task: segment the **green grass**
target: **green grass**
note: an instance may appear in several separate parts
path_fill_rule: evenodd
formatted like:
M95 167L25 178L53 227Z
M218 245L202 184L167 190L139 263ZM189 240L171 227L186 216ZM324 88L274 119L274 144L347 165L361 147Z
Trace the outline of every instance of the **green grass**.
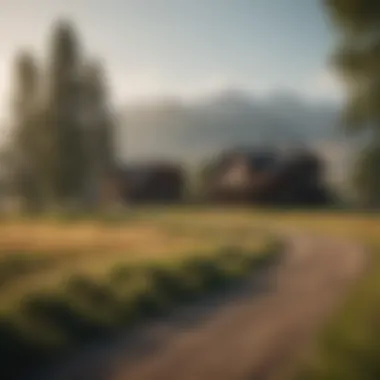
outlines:
M163 315L179 304L192 301L204 293L220 289L249 275L275 258L280 249L279 243L273 240L268 243L266 250L261 252L253 252L231 247L222 250L218 249L214 253L189 255L181 259L169 261L143 262L132 264L121 263L116 265L101 277L95 278L81 274L74 276L48 291L26 293L18 308L4 314L0 320L0 373L4 376L9 376L19 369L21 375L27 370L39 367L71 350L78 345L107 338L145 318ZM22 369L17 363L23 363Z
M359 283L352 292L337 315L332 319L318 340L310 358L305 361L296 377L299 380L376 380L380 378L380 250L378 246L372 249L373 259L370 271Z
M0 320L0 340L7 343L0 345L0 361L15 366L34 348L28 361L35 363L48 360L50 354L64 351L89 338L112 334L121 327L130 326L141 318L166 312L180 302L189 302L201 293L244 276L247 265L240 264L254 255L249 254L262 250L264 246L255 242L264 229L290 227L300 231L313 231L361 242L373 247L372 270L362 279L318 340L312 353L303 365L298 378L303 380L380 379L378 360L380 356L380 216L374 213L333 210L294 210L236 209L183 207L179 208L141 208L117 219L97 218L96 222L89 220L70 221L57 223L53 220L30 221L16 220L4 223L0 232L0 254L9 257L9 248L20 255L33 251L59 264L60 271L56 271L56 263L47 271L40 271L32 263L28 270L13 267L9 270L17 281L9 281L9 289L0 291L0 303L13 306L2 308L8 313L15 309L13 300L32 291L33 297L25 298L18 312ZM43 242L37 248L33 243L36 236L55 236L54 242ZM244 257L223 251L222 247L235 247ZM139 230L142 238L136 243L127 234ZM36 271L36 276L23 280L27 271ZM62 282L65 277L70 277L73 272L79 274L70 281ZM41 323L43 317L31 315L42 313L49 323ZM18 236L22 236L25 241L21 246ZM88 240L81 239L83 234L89 234ZM80 262L72 261L73 257L81 258ZM94 315L93 309L104 311ZM40 288L39 283L47 284Z
M330 210L326 212L306 213L293 211L264 213L259 216L267 222L276 220L276 225L281 226L294 227L300 231L310 231L346 239L363 244L370 255L369 260L369 270L359 281L343 302L342 306L327 324L322 333L301 361L298 372L294 379L301 380L380 380L380 217L379 213L336 211Z
M213 220L203 223L197 217L184 218L175 215L166 217L164 212L150 213L143 211L136 212L137 215L133 221L120 221L113 223L104 223L98 220L83 220L62 224L54 220L38 219L31 220L21 219L10 220L0 228L0 313L13 308L26 293L49 290L74 274L95 278L102 277L107 272L111 271L115 264L128 266L156 262L168 264L188 256L206 256L226 246L236 246L248 251L258 252L266 246L268 238L266 232L257 228L255 223L247 220L244 225L234 225L230 223L222 225Z
M14 281L16 281L20 278L26 275L37 272L44 271L52 267L57 264L57 260L52 257L48 257L41 255L37 254L29 254L27 255L23 253L13 252L9 252L8 254L0 257L0 289L5 286Z

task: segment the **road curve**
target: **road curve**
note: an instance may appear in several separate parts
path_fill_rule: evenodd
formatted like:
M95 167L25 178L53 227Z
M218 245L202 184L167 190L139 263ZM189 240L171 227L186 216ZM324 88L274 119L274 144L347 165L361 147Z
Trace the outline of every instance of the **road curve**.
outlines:
M93 350L65 365L63 370L56 370L48 375L49 380L236 380L244 379L270 380L282 377L315 335L355 280L359 278L366 268L366 256L362 247L353 243L312 235L293 235L289 237L286 251L278 266L250 280L240 288L182 309L170 318L149 324L122 338L116 343Z

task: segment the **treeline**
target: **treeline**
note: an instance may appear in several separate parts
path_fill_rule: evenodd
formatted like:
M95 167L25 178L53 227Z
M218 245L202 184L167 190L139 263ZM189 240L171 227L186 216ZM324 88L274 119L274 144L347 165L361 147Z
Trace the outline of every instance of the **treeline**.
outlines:
M353 180L362 202L370 206L380 206L380 200L380 2L376 0L323 0L327 12L337 31L338 43L335 53L332 58L333 64L340 74L346 87L347 100L343 119L348 131L365 142L365 146L357 160Z
M87 56L71 22L59 20L55 23L48 44L46 58L38 57L30 51L21 51L14 61L12 88L11 134L2 157L2 170L7 172L7 190L21 199L27 211L37 211L59 206L67 207L68 203L87 208L98 207L102 187L114 166L114 156L113 139L114 127L104 68L101 61ZM363 203L371 207L380 205L380 70L379 7L378 2L370 0L323 0L332 22L337 27L338 45L333 60L335 66L340 72L347 89L347 106L343 122L365 142L365 147L356 163L354 179L357 194Z
M105 74L101 61L85 56L83 47L80 42L74 27L70 21L60 20L54 26L50 38L45 61L29 51L21 51L16 57L13 69L12 94L11 133L5 152L8 181L8 189L22 200L26 210L31 211L45 210L53 206L67 206L68 202L90 207L97 206L103 178L106 178L113 165L114 156L113 141L113 119L108 97Z

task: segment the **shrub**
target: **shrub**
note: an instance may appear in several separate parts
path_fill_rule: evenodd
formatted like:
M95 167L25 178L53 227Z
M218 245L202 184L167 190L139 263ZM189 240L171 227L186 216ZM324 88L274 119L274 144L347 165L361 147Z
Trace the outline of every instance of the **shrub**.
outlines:
M134 273L134 268L130 265L128 266L124 264L119 264L115 266L114 266L110 272L109 274L109 278L110 282L114 285L120 285L124 284L129 281L133 277Z
M74 342L88 341L102 336L106 336L110 332L112 325L109 320L103 317L100 311L95 309L89 309L65 296L64 294L54 294L50 295L37 295L30 297L23 302L22 307L22 312L29 317L35 320L41 321L46 324L54 327Z
M201 289L205 289L210 290L218 288L224 284L225 279L222 267L220 265L217 260L210 258L195 258L187 260L189 261L184 265L184 269L192 273L199 281Z
M0 321L0 372L4 378L12 379L22 375L25 368L32 370L37 368L62 352L67 346L67 339L49 326L44 324L39 321L33 321L25 316L17 315L13 315L12 318L8 317L2 317Z
M152 287L148 287L129 295L128 302L130 305L129 311L131 312L130 317L132 322L142 318L153 317L161 315L168 309L168 304L161 294L156 290Z
M102 283L82 276L75 276L70 279L66 285L64 289L65 293L72 299L76 299L77 301L82 302L94 308L99 310L112 309L116 307L118 301L111 287L107 284Z
M14 323L13 319L7 318L0 320L0 372L5 374L20 362L26 369L44 362L74 345L111 336L122 326L127 327L144 318L161 315L178 303L188 301L207 291L223 288L229 282L243 277L266 261L266 255L258 256L231 247L208 256L195 255L173 264L148 264L137 266L117 265L101 280L78 275L71 278L54 292L33 294L22 300L16 319L23 323ZM273 255L272 250L268 254Z
M181 278L180 274L178 269L169 267L168 268L160 267L151 267L147 269L146 274L150 283L150 285L161 298L169 305L172 303L183 301L186 291L185 287L183 285L183 278Z

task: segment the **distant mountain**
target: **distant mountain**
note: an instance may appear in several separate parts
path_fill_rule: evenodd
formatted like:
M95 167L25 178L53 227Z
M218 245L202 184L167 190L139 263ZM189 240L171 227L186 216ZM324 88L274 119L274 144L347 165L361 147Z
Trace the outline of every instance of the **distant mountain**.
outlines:
M130 157L159 157L178 158L192 162L197 161L222 148L233 145L288 144L312 144L322 141L335 141L341 139L338 127L339 110L337 106L326 104L311 104L291 94L280 93L267 98L256 98L242 91L230 89L211 97L194 102L187 102L174 98L164 98L153 101L127 106L121 111L121 125L118 138L118 146L120 154L123 159Z

